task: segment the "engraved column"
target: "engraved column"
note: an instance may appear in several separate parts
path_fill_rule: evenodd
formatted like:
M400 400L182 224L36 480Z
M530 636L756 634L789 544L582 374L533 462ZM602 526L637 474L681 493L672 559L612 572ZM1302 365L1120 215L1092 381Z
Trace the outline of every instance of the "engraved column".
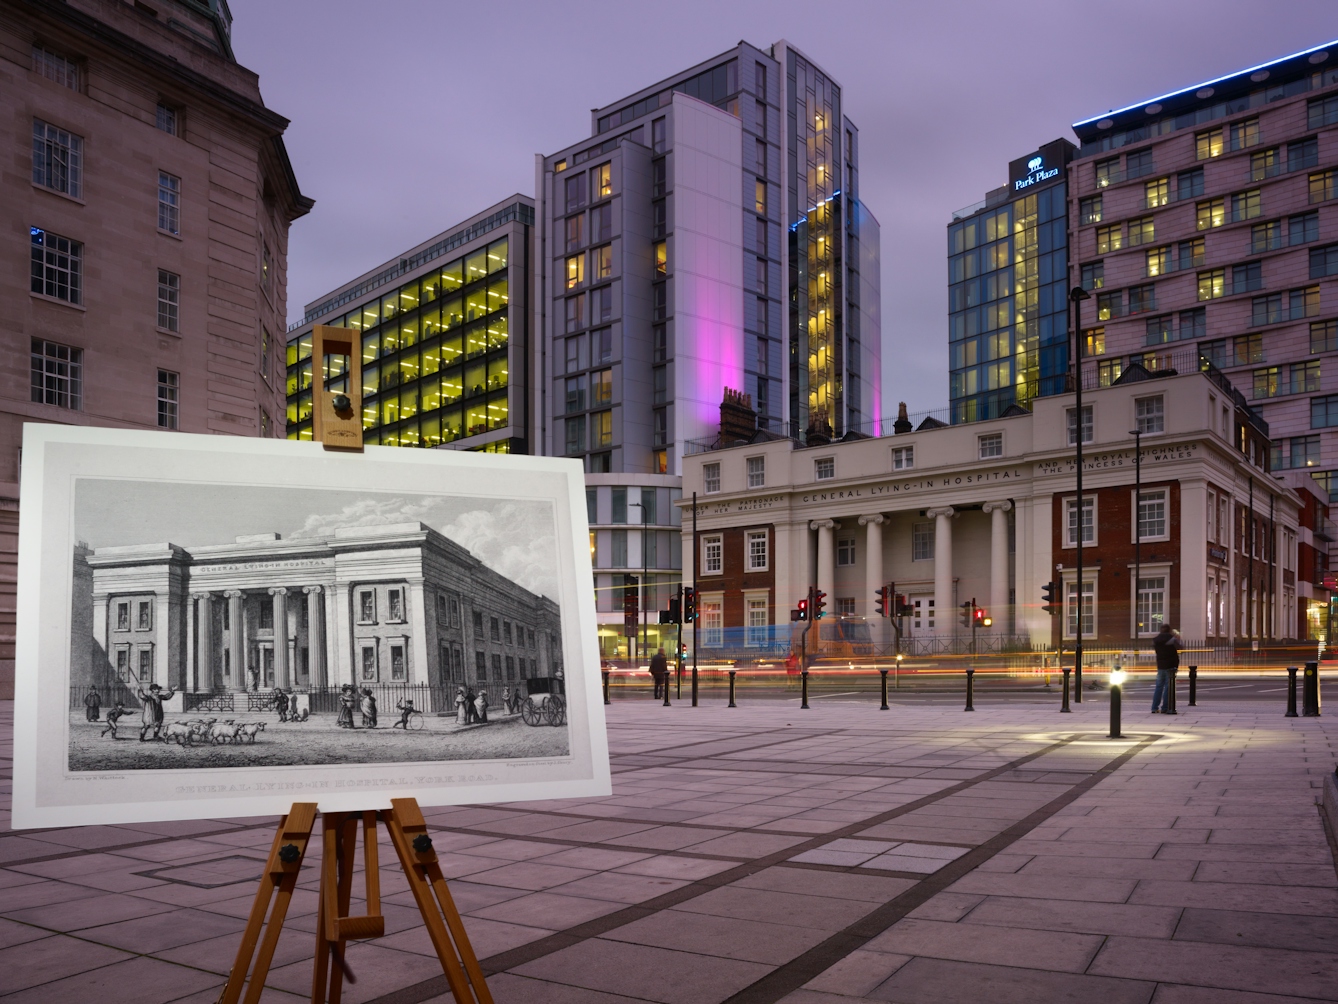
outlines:
M288 657L286 587L275 587L268 590L272 598L272 609L273 631L272 639L275 679L275 686L286 689L291 686L289 676Z
M934 593L936 612L936 635L948 636L954 633L956 623L953 592L953 564L951 519L956 513L951 506L927 509L927 515L935 519L935 553L934 557L935 577Z
M212 640L212 595L208 592L195 592L191 594L192 604L189 621L190 627L189 638L191 652L188 656L188 666L194 669L194 678L187 681L199 692L210 693L214 687Z
M324 599L322 586L308 586L303 589L306 599L307 613L308 687L314 689L328 686L325 655L326 645L323 599Z
M238 590L229 590L223 593L228 603L229 627L227 639L229 679L226 681L230 689L236 692L244 692L247 688L247 684L244 645L242 592Z

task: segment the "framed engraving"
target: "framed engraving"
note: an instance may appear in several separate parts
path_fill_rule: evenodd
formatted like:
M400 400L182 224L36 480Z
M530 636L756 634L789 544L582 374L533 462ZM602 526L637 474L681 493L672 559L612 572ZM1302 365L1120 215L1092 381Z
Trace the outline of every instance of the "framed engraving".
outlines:
M25 428L20 512L14 816L15 828L280 813L294 801L316 801L329 812L387 807L392 797L415 797L423 806L607 794L610 788L581 467L571 460L373 447L360 454L328 452L314 443L29 424Z

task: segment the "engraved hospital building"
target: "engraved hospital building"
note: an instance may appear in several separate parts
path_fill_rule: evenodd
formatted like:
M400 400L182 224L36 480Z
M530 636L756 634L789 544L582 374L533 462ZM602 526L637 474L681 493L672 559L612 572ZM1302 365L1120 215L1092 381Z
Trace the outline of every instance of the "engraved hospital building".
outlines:
M419 522L386 525L337 528L331 535L285 540L276 533L239 536L234 543L186 548L168 543L78 549L75 556L73 680L97 683L113 677L130 686L152 683L190 692L227 692L285 687L301 691L350 683L497 684L556 673L562 668L559 606L485 566L467 550Z

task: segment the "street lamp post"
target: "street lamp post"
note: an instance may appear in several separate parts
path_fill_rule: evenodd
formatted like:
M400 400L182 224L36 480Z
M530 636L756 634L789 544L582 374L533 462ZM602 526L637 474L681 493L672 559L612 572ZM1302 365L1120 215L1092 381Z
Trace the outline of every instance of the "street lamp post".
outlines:
M1083 444L1084 436L1082 394L1083 387L1081 364L1083 352L1083 340L1081 326L1081 302L1090 299L1090 294L1079 285L1070 290L1069 298L1073 308L1075 394L1076 498L1076 623L1074 661L1074 702L1082 703L1083 615L1084 590L1083 571Z
M1138 643L1141 627L1139 608L1141 567L1141 430L1136 428L1129 433L1135 437L1135 497L1134 501L1135 561L1133 594L1134 612L1133 622L1134 626L1134 637L1135 667L1138 659Z

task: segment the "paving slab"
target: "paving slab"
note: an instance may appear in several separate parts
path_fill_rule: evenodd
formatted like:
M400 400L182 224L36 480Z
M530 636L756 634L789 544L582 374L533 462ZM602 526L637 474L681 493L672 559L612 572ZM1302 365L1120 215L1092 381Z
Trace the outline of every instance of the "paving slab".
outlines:
M885 1001L931 1004L1091 1001L1118 1004L1287 1004L1338 999L1338 871L1314 806L1319 779L1334 768L1338 724L1330 719L1285 720L1273 705L1243 701L1194 709L1169 722L1137 720L1146 744L1103 742L1105 707L1098 697L1059 717L1054 706L981 702L972 717L955 707L900 701L890 715L855 695L799 712L793 702L749 700L729 711L709 697L696 709L617 700L607 708L615 793L608 799L551 800L476 807L426 807L434 842L497 1001L590 1004L712 1002L745 990L749 1004ZM254 866L268 851L274 820L200 821L13 833L7 829L7 778L0 776L0 1004L15 1000L119 1002L125 984L141 1003L214 1001L254 895ZM382 840L382 887L388 936L349 950L360 983L344 994L349 1004L449 1000L431 944L389 845ZM304 1000L310 980L319 853L303 872L263 1002ZM1015 839L975 850L1023 818L1030 828ZM0 703L0 743L9 743L13 706Z

